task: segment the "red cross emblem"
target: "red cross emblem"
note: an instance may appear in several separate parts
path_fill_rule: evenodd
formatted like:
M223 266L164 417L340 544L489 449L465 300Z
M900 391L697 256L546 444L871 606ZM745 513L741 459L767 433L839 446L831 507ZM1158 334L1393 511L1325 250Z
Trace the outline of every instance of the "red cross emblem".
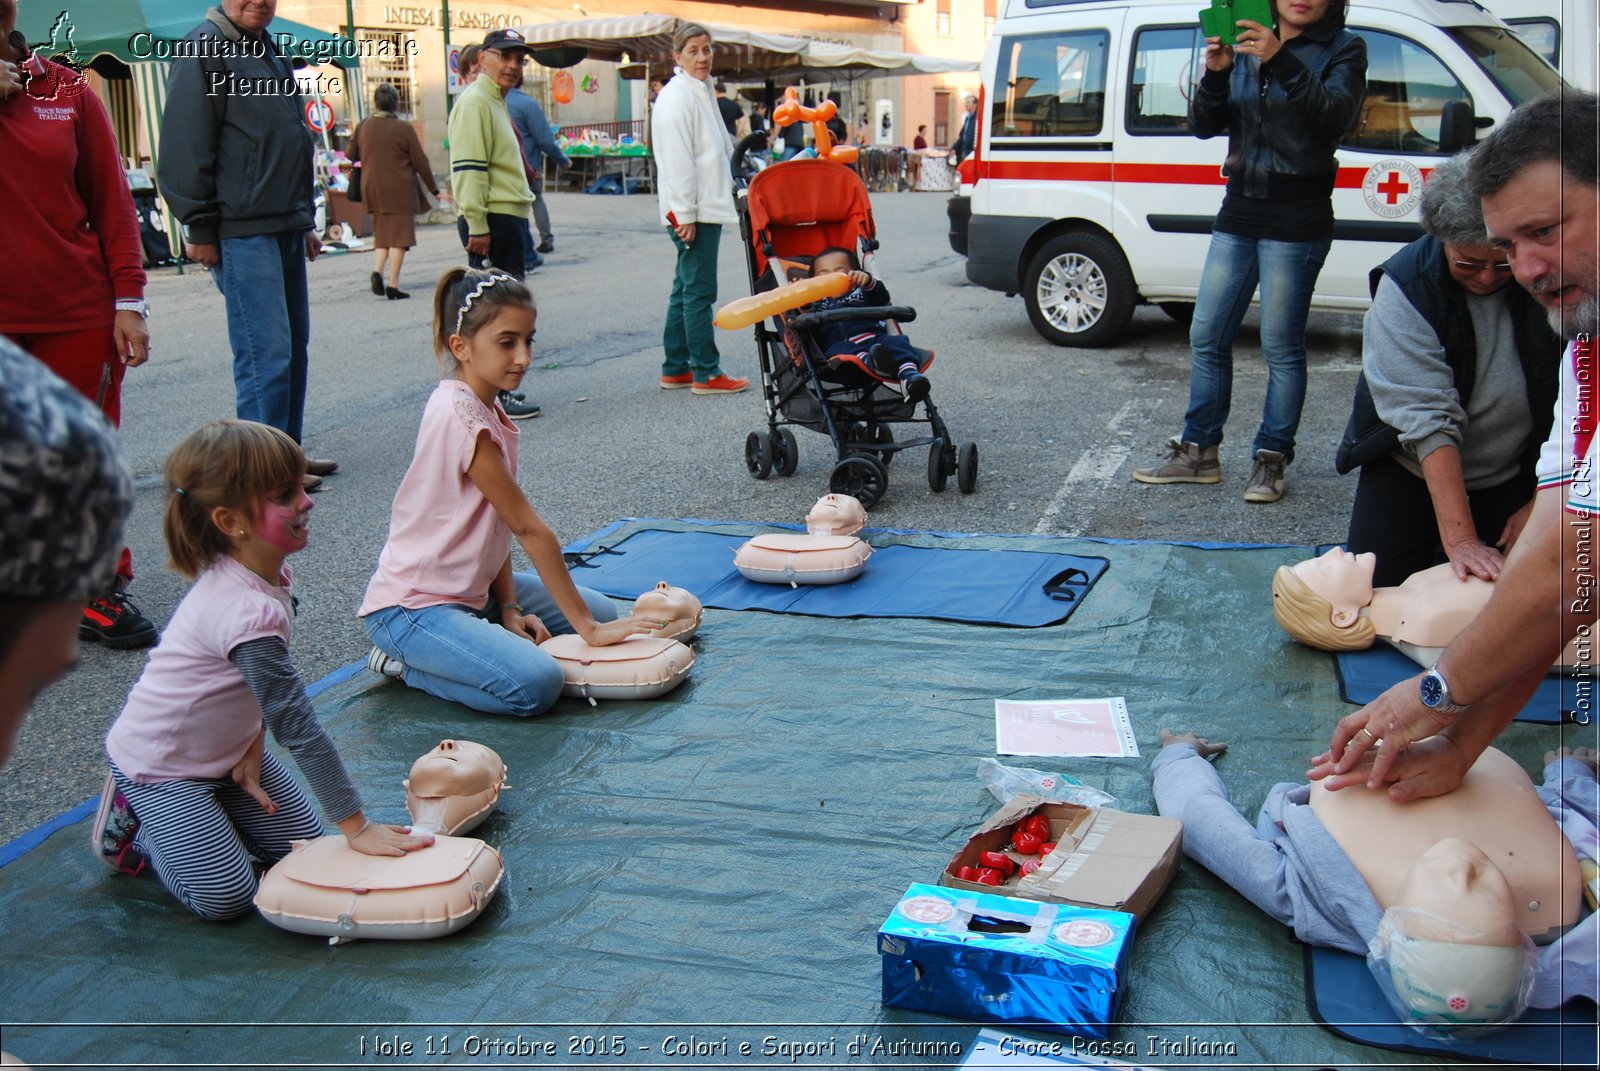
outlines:
M1409 192L1410 184L1401 181L1399 171L1390 171L1388 178L1374 188L1377 192L1384 195L1389 205L1394 205L1398 202L1399 198Z

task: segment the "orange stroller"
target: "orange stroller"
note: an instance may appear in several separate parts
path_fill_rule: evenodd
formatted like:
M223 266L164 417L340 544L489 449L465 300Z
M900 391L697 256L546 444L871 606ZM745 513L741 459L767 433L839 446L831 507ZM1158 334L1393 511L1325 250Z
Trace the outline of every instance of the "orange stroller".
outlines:
M927 480L932 491L943 491L952 474L963 494L977 487L978 446L970 440L958 447L930 397L919 403L904 396L898 385L855 356L827 358L810 332L826 320L862 319L860 308L780 313L754 325L768 429L749 433L745 449L746 467L756 479L794 474L799 457L793 426L827 434L837 455L829 479L829 491L853 495L869 510L886 492L889 465L901 451L927 448ZM752 294L762 293L810 274L811 258L832 245L856 250L863 268L869 270L878 243L867 189L854 170L829 160L801 158L767 167L750 178L746 195L740 198L740 230L745 246ZM889 320L891 332L916 317L914 308L897 305L872 309L872 315ZM923 434L897 441L894 426L910 425ZM917 350L923 369L934 359L931 351Z

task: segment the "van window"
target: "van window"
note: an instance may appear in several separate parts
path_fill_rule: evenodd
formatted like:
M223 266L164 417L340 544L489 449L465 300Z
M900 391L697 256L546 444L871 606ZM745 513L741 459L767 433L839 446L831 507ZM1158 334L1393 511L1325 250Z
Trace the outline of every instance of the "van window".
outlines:
M1011 139L1057 138L1094 135L1102 131L1109 34L1104 29L1002 38L992 92L991 145Z
M1534 52L1559 69L1560 26L1554 19L1544 18L1510 19L1505 20Z
M1561 77L1553 67L1534 53L1516 33L1487 26L1446 28L1446 33L1454 38L1516 106L1561 88Z
M1405 154L1437 154L1442 108L1452 100L1472 100L1463 86L1436 56L1411 40L1385 32L1352 27L1366 41L1368 53L1367 94L1355 126L1341 144L1346 148Z
M1190 133L1187 118L1189 99L1202 67L1205 42L1197 25L1180 28L1152 28L1140 30L1135 37L1126 124L1129 133L1139 135L1186 135Z

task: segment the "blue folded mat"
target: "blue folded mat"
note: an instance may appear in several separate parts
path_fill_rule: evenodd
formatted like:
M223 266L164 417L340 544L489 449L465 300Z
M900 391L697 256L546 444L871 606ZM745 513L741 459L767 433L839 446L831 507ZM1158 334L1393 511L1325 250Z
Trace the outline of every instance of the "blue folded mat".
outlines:
M1597 1017L1595 1004L1580 997L1557 1009L1531 1009L1517 1022L1500 1031L1477 1037L1442 1041L1427 1037L1407 1026L1400 1025L1369 970L1365 958L1334 950L1305 946L1307 1004L1313 1018L1339 1036L1360 1043L1393 1050L1535 1066L1595 1066L1597 1055Z
M695 594L706 607L792 613L831 617L894 617L939 619L1020 627L1037 627L1063 622L1080 604L1110 563L1103 558L1032 551L968 550L902 545L877 546L860 577L842 584L798 587L757 583L745 579L734 566L734 553L749 538L748 534L641 529L614 543L591 536L586 549L567 555L575 582L611 596L632 599L664 579Z
M1421 668L1398 650L1380 641L1367 650L1336 653L1335 658L1340 697L1347 702L1362 705L1371 702L1396 683L1421 672ZM1549 675L1543 681L1516 720L1547 724L1567 723L1588 724L1592 717L1594 681L1588 678ZM1588 689L1579 703L1579 686Z

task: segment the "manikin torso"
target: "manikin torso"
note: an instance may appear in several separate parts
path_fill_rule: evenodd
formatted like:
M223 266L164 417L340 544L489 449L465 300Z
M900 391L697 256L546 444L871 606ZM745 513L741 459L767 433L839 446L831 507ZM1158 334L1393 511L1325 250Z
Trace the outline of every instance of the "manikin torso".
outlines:
M1292 571L1335 606L1360 606L1359 615L1369 618L1378 636L1424 667L1431 667L1449 644L1487 604L1495 588L1493 583L1474 576L1459 580L1448 563L1415 572L1397 587L1371 588L1371 554L1355 555L1336 550L1295 565ZM1577 668L1580 664L1575 641L1568 645L1555 665L1562 668ZM1559 620L1552 614L1551 629L1559 627Z
M1504 874L1513 891L1518 926L1538 943L1555 939L1561 930L1577 921L1582 901L1579 868L1573 851L1518 763L1492 747L1483 753L1453 793L1396 804L1385 792L1352 788L1330 793L1321 782L1312 782L1310 804L1314 813L1350 858L1383 909L1398 905L1427 908L1415 893L1419 875L1412 875L1409 890L1406 881L1412 866L1443 839L1460 838L1472 842ZM1440 861L1439 884L1448 881L1447 863Z

